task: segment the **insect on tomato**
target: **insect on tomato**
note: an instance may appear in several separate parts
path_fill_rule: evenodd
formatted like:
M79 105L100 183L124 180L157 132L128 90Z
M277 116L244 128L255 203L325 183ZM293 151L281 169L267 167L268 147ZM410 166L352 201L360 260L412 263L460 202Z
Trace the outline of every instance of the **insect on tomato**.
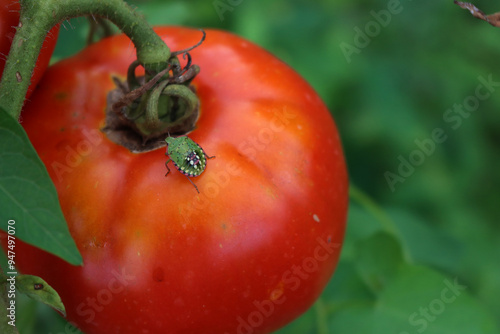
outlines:
M170 157L165 164L168 171L165 175L166 176L170 173L170 169L167 164L172 161L177 170L186 176L199 194L198 188L190 178L198 176L202 174L206 167L207 159L215 158L215 156L208 156L199 145L187 136L180 136L178 137L167 137L165 140L167 144L167 148L166 155Z

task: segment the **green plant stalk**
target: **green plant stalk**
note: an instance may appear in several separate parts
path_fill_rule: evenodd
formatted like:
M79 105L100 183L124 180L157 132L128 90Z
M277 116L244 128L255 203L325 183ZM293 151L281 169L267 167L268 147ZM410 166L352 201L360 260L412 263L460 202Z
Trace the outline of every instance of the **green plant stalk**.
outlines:
M350 199L356 202L363 207L377 219L383 227L385 231L395 236L399 239L403 239L395 223L389 215L368 195L358 188L352 184L350 184L349 189L349 195ZM403 247L403 254L406 261L413 264L413 260L407 248Z
M5 67L0 84L0 106L15 118L19 118L34 67L43 42L49 30L55 25L73 17L89 15L106 18L116 24L118 28L128 36L134 44L137 50L137 59L144 67L147 73L152 76L165 68L170 57L170 51L168 47L141 16L121 0L21 0L21 11L20 20Z

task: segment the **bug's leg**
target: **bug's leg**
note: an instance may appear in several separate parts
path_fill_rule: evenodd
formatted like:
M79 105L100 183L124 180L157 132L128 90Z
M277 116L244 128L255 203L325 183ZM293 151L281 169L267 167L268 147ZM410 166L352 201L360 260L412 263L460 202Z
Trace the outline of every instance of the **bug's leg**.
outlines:
M170 167L169 169L168 164L171 160L172 159L168 159L165 164L166 167L168 171L167 172L165 175L165 178L170 172Z
M205 154L207 153L203 151L205 155L207 158L207 159L211 159L217 157L215 156L208 156L208 154Z
M190 178L191 177L189 177L186 175L185 175L187 178L195 188L199 195L199 193L200 193L197 187Z

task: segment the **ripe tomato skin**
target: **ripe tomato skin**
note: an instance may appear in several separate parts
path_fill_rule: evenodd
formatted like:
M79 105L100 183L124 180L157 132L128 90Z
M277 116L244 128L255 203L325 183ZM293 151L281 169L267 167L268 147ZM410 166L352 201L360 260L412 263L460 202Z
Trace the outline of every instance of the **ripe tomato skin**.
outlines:
M0 54L2 55L8 55L19 21L20 15L20 5L18 0L0 0ZM48 66L53 52L56 45L57 39L59 32L59 25L52 28L45 39L37 60L31 79L31 83L27 92L26 98L28 98L37 85ZM3 71L6 61L5 56L1 56L0 59L0 76Z
M205 173L193 179L201 193L197 193L186 177L174 169L166 178L165 148L137 155L109 141L100 130L104 126L106 95L114 86L111 76L124 76L135 52L125 36L111 37L92 45L79 54L52 66L23 112L23 125L54 181L69 228L83 256L84 266L74 267L51 255L20 242L17 247L17 263L22 273L40 275L60 293L70 321L86 333L202 333L206 334L241 333L270 333L294 319L310 307L327 283L337 263L343 239L347 208L347 174L339 137L334 123L326 107L310 86L285 64L252 43L226 32L207 30L206 42L191 52L194 62L202 68L194 81L201 103L201 114L196 129L188 136L217 158L208 161ZM156 30L174 51L196 44L201 35L198 30L176 27L163 27Z

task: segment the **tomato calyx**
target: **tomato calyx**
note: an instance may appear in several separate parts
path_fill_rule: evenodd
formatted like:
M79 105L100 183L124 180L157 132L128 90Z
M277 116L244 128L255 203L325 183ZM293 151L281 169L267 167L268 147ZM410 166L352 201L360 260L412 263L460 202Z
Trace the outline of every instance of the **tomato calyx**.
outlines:
M146 152L165 145L164 138L169 135L186 135L194 129L199 116L199 101L194 88L190 83L200 71L200 67L192 63L192 58L188 51L200 45L206 37L203 30L203 36L200 42L190 48L171 53L166 69L156 73L146 72L146 76L136 77L136 69L142 64L137 60L131 63L128 70L126 81L121 82L118 78L114 78L117 88L108 94L106 125L103 130L112 141L125 147L135 153ZM180 54L187 62L183 68L178 58Z

